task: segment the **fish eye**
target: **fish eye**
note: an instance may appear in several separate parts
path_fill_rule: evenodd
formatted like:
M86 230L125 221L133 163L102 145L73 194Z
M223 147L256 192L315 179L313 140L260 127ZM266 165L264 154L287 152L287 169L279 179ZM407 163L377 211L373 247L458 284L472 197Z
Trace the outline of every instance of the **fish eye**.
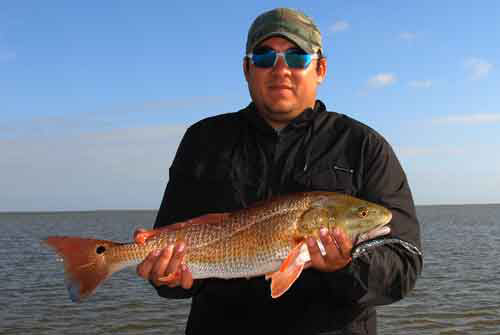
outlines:
M107 249L103 246L98 246L96 250L96 252L97 254L101 254L105 252L106 250Z
M363 218L367 217L369 213L367 209L365 208L361 208L360 210L359 208L358 215L359 217Z

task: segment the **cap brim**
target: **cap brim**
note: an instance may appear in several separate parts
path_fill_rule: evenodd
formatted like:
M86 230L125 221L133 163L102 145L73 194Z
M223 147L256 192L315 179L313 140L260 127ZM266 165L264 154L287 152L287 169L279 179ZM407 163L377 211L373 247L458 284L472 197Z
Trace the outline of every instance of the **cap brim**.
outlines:
M287 32L271 32L271 33L264 35L252 44L250 50L247 50L247 54L253 51L259 44L271 37L278 36L284 37L285 38L294 43L300 48L304 51L311 54L316 52L317 50L313 49L310 44L301 38L293 34L291 34Z

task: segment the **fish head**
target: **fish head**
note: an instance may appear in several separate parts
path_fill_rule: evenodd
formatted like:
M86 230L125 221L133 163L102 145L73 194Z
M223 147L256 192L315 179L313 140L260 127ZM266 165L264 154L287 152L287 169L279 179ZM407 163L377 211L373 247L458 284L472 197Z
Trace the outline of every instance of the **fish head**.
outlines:
M312 200L310 208L303 214L301 222L299 224L299 230L304 235L318 235L319 229L324 227L332 230L337 227L343 229L353 242L356 242L360 236L369 232L377 230L386 225L391 221L392 217L391 211L380 205L364 200L347 195L338 193L327 193L320 194Z

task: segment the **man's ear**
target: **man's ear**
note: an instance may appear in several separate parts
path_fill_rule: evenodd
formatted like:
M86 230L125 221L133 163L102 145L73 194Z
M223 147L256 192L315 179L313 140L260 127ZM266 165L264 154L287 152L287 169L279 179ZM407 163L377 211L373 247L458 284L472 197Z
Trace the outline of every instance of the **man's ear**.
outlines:
M325 79L327 71L327 62L326 58L322 57L323 58L318 59L316 68L318 79L318 84L319 84Z
M250 65L249 60L246 56L243 60L243 69L246 81L248 82L249 78L249 69Z

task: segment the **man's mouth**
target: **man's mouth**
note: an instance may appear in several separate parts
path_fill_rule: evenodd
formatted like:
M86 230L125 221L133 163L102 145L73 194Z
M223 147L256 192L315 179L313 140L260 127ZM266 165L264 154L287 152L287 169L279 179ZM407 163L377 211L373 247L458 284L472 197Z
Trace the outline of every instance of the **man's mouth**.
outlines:
M293 87L291 85L281 84L271 84L273 85L269 85L270 90L271 89L284 90L292 90Z

